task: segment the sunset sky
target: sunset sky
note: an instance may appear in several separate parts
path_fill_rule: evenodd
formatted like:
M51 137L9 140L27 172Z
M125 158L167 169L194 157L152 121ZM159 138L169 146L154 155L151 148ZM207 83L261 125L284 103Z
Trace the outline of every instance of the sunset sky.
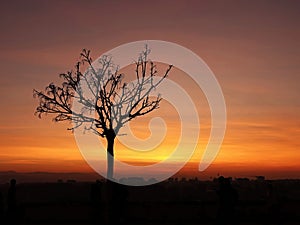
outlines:
M227 128L225 138L219 154L213 164L204 173L197 172L198 164L208 139L210 126L210 112L204 96L188 78L182 79L188 75L175 68L172 79L180 83L190 94L196 105L201 125L201 133L195 154L184 169L185 174L215 176L219 173L228 176L248 176L265 175L271 178L300 178L300 33L300 1L146 1L142 3L138 1L20 1L12 0L0 2L0 66L1 70L0 83L1 101L0 122L0 171L14 170L19 172L38 171L61 172L89 172L93 171L82 157L72 134L67 129L69 124L52 122L51 116L40 119L33 115L38 100L32 98L33 88L41 90L51 82L60 83L58 75L73 68L83 48L91 49L94 58L111 49L125 43L140 40L162 40L176 43L190 49L201 57L213 71L223 91L227 108ZM150 133L148 126L149 119L154 116L165 117L168 131L164 141L157 149L146 156L132 153L122 145L117 143L116 150L117 157L129 162L153 163L161 160L169 154L178 135L178 115L168 116L172 106L166 102L162 102L161 108L142 120L133 123L137 137L146 138Z

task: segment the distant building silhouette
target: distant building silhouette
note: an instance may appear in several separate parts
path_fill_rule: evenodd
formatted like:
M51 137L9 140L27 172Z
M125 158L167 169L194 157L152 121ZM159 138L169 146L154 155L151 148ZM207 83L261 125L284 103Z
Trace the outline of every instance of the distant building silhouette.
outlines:
M265 181L265 176L256 176L256 180L259 181Z

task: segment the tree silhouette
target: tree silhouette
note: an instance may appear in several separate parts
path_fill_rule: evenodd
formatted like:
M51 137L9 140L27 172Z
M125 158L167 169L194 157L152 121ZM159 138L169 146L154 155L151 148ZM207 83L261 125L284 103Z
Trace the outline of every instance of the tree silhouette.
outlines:
M107 178L113 178L114 158L114 141L120 130L125 124L135 118L145 115L158 108L162 99L159 94L154 97L149 97L155 89L168 75L172 67L170 64L161 76L157 76L158 74L156 64L147 58L151 51L146 44L145 49L141 52L135 64L135 80L128 83L124 82L125 74L119 73L119 68L114 64L111 56L106 56L100 57L96 62L98 66L95 67L91 57L90 50L83 49L80 55L80 59L75 66L75 70L60 74L63 81L60 86L51 83L46 87L44 91L33 90L33 96L39 99L39 104L36 109L35 113L40 119L42 115L53 114L55 122L68 121L72 122L73 126L67 129L73 130L81 126L86 130L92 131L97 135L106 139L107 143ZM71 104L77 101L81 107L81 111L75 111ZM82 72L84 64L87 68L84 73Z

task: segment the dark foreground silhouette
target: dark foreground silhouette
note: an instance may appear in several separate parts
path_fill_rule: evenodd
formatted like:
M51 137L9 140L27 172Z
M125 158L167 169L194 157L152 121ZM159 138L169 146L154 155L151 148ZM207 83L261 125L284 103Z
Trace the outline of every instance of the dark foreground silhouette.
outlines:
M231 181L229 178L225 178L222 176L218 178L219 184L219 189L217 192L217 194L219 198L219 203L217 215L217 224L222 224L226 225L235 224L237 223L237 219L236 208L238 201L238 192L231 185Z
M13 180L9 183L0 185L0 224L105 224L188 224L279 224L298 224L300 207L300 180L285 180L273 181L257 180L220 178L212 181L200 181L196 179L171 179L167 181L153 185L141 187L129 187L103 180L94 182L77 182L73 180L64 181L60 180L56 183L17 183Z

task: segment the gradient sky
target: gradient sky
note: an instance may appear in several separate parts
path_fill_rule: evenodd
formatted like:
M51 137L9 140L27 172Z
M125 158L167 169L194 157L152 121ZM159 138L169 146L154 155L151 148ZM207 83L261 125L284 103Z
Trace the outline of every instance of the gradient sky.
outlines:
M300 177L300 88L300 1L146 1L142 4L138 1L12 1L0 2L0 66L1 70L0 83L1 102L0 121L0 171L10 170L21 171L73 171L86 172L92 171L81 156L73 137L66 129L68 125L51 122L51 118L39 119L33 115L38 100L32 98L32 88L42 89L52 81L59 82L58 74L71 69L76 61L82 48L91 49L94 58L119 45L137 40L154 39L175 42L190 49L200 56L210 67L221 85L226 100L228 121L226 136L220 152L214 163L206 172L212 175L217 174L247 176L265 174L270 177ZM203 98L197 107L199 112L204 115L200 120L203 125L203 130L197 150L186 170L196 175L197 164L207 141L209 124L207 104ZM172 137L176 137L176 132L172 132L163 147L170 146ZM144 133L140 128L147 125L144 119L136 128L137 132ZM160 160L160 156L154 157L150 155L149 162ZM191 90L192 84L188 82L180 84ZM157 111L156 114L165 113Z

